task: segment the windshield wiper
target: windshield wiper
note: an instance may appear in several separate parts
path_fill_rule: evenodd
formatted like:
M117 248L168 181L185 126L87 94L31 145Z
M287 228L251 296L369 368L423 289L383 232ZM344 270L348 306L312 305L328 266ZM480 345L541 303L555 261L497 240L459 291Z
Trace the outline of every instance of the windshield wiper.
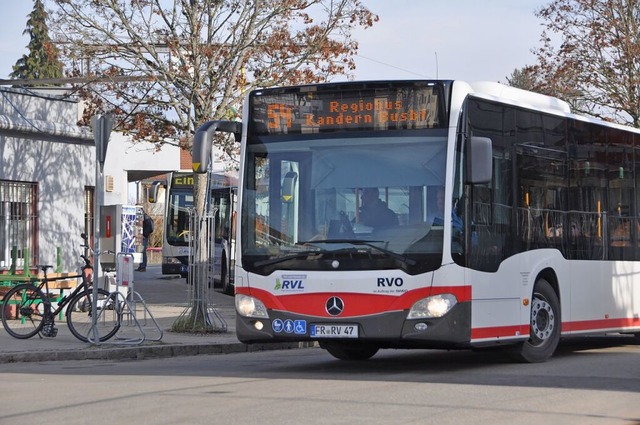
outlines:
M381 247L373 244L376 243L381 243L385 241L373 240L368 241L357 239L327 239L325 240L321 240L302 242L297 243L300 244L308 244L312 245L316 243L325 243L329 244L338 243L348 243L354 245L362 245L367 246L385 254L397 260L405 263L411 266L418 264L414 259Z
M305 258L311 255L314 255L326 253L329 251L321 250L315 251L303 251L288 255L255 262L254 265L256 267L260 267L272 265L290 260L298 259L301 258Z

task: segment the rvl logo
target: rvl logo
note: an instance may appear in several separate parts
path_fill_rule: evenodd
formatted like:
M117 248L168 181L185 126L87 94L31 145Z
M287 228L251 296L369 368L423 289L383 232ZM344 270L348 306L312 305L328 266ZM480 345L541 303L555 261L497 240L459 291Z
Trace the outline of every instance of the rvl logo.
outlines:
M283 280L281 285L282 289L304 289L303 281L301 280Z
M304 281L302 280L289 280L285 279L281 281L277 278L276 283L275 290L304 290Z

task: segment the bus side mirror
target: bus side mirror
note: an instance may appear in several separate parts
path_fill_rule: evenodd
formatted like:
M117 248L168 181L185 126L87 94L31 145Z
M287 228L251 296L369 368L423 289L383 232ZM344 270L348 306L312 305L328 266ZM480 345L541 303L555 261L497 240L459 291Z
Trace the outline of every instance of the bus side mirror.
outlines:
M282 202L289 203L293 201L294 197L298 175L295 171L291 171L285 174L283 181L281 190L282 192Z
M148 190L148 199L147 199L149 203L156 203L158 202L158 198L162 183L157 181L152 183Z
M241 140L242 122L219 120L215 121L209 121L200 126L197 130L194 136L194 140L192 150L192 168L195 173L206 173L211 161L211 153L214 140L215 132L218 131L230 133L234 135L236 142Z
M468 141L467 145L466 160L467 167L466 174L466 183L471 184L487 184L491 182L493 173L492 166L492 142L490 138L482 137L471 137Z

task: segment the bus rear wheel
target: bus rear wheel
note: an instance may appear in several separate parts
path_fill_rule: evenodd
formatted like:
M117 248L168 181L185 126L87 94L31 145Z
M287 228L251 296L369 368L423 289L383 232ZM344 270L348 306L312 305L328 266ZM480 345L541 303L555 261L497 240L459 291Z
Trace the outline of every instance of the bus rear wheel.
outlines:
M368 359L375 355L378 351L379 347L371 345L362 345L348 344L336 342L321 342L320 347L326 350L334 357L341 360L359 361Z
M541 278L537 280L534 288L531 307L530 332L530 336L529 340L518 345L516 353L520 360L530 363L544 362L552 356L556 349L560 340L561 326L560 304L557 294L547 280Z

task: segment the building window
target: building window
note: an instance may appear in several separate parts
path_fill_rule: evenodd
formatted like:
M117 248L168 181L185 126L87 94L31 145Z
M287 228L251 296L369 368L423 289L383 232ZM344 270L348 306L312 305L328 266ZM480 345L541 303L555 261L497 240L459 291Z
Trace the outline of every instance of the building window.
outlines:
M23 269L25 265L37 265L38 231L37 201L38 187L37 183L20 182L0 180L0 267L8 268L14 265L12 260L16 260L16 269Z

